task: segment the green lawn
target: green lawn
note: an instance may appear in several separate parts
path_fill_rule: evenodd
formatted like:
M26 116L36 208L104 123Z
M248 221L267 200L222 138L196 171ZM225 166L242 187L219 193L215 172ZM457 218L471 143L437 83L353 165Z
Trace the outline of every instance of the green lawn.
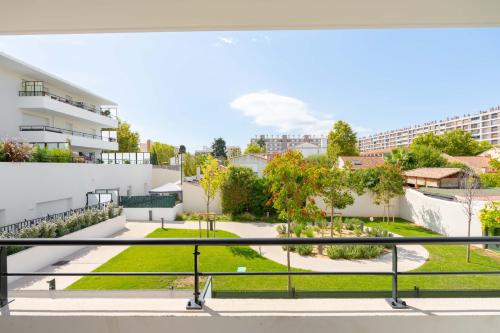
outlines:
M193 247L187 246L163 247L132 246L101 266L95 271L169 271L178 272L193 271ZM202 246L200 250L200 271L235 271L240 266L247 267L247 271L285 271L286 267L262 257L250 248L245 246L221 247ZM473 250L471 264L465 264L465 246L426 246L430 253L430 260L417 270L423 271L446 270L500 270L500 256L488 256L481 250ZM177 289L192 288L192 278L180 277L83 277L67 289L161 289L173 287ZM390 290L391 282L390 277L372 276L295 276L292 281L297 290ZM418 277L400 276L400 288L410 290L416 285L423 289L494 289L500 287L500 276L422 276ZM247 277L214 277L213 282L213 290L286 290L286 276L249 276ZM393 223L367 222L369 226L377 225L404 236L432 236L436 234L407 222L399 220ZM158 229L147 237L167 238L198 237L197 230L172 229L164 230ZM236 235L223 231L218 231L216 237L237 237Z

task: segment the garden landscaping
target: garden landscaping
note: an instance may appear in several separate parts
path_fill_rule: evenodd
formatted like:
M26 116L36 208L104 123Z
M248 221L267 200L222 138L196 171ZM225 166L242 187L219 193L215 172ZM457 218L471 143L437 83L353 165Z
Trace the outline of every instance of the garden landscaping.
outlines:
M132 246L99 267L96 271L166 271L179 272L192 271L193 259L191 246L160 247ZM240 267L246 267L246 271L287 271L285 266L265 258L248 246L217 247L203 246L200 249L200 271L221 271L234 272ZM500 255L480 249L473 249L470 263L465 262L466 246L452 245L431 245L425 247L430 253L429 260L416 270L421 271L476 271L500 270ZM390 290L391 278L384 276L293 276L293 286L299 291L371 291ZM423 290L461 290L496 289L500 283L500 277L493 275L461 275L439 276L399 276L399 285L401 290L413 290L415 286ZM85 277L72 284L68 289L169 289L192 289L192 278L180 277L160 277ZM287 289L286 276L266 276L218 277L213 278L213 291L283 291ZM380 228L404 236L434 236L438 234L398 218L395 222L364 221L366 226ZM184 238L199 237L199 231L191 229L158 229L147 237ZM235 234L218 230L215 237L238 237Z

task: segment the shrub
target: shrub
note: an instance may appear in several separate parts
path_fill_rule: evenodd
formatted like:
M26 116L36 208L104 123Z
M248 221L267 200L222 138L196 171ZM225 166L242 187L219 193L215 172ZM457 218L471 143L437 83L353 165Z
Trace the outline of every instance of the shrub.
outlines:
M313 246L312 245L304 244L300 244L302 245L297 245L296 248L297 253L303 256L306 256L312 254L313 250Z
M308 226L307 228L306 226L305 233L306 237L311 238L315 237L314 236L314 228L312 226Z
M59 220L45 222L31 227L24 228L15 233L1 233L0 238L57 238L84 228L101 222L118 215L121 214L121 208L116 208L115 205L111 205L107 210L93 210L82 213L76 213L72 215L66 220L59 219ZM12 254L23 250L26 247L12 246L7 247L7 254Z
M49 149L44 147L36 146L35 146L32 152L32 161L35 162L48 162L49 160Z
M293 230L291 230L297 238L300 238L302 234L303 228L304 227L300 224L293 224L291 228Z
M248 212L246 212L239 215L234 218L235 221L256 221L257 219L254 215Z
M1 155L3 160L9 162L26 162L30 160L31 156L31 147L27 144L8 139L3 142L2 147L2 151Z
M329 258L332 259L367 259L376 257L380 255L384 250L384 246L376 245L361 245L349 244L347 245L336 245L328 246L326 251Z
M500 173L496 172L498 173L484 173L479 175L480 179L481 187L485 188L500 187Z
M51 149L48 151L49 155L49 160L50 162L61 163L66 163L71 162L71 151L68 149L63 149L53 148L55 149Z
M277 226L276 229L279 235L283 235L287 234L287 229L285 224L281 224Z

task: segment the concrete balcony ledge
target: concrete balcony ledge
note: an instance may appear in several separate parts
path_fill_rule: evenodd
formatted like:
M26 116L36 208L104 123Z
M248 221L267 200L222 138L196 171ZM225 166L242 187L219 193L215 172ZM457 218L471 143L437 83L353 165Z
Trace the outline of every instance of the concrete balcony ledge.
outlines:
M418 332L493 332L500 328L500 298L474 299L406 299L410 308L403 310L392 309L385 299L207 299L203 310L186 310L186 295L167 291L35 291L12 291L11 296L14 300L2 309L0 319L0 331L7 332L159 332L195 331L200 332L316 332L387 332L391 331Z

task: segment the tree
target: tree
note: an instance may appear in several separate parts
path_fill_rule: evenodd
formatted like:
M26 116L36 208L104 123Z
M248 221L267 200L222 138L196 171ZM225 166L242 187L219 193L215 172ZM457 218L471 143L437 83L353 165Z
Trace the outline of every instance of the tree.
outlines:
M495 231L500 228L500 201L491 201L486 204L480 211L480 219L484 233L490 236L495 236Z
M420 145L412 145L410 148L410 152L412 155L415 163L414 166L415 168L432 167L445 167L448 163L446 159L442 157L442 153L436 148L430 146Z
M203 188L205 197L207 218L210 211L210 202L214 199L216 194L219 190L222 184L224 177L224 172L219 166L219 162L215 158L210 155L208 155L206 163L202 167L201 169L203 177L200 181L200 186Z
M463 178L460 183L460 187L462 190L462 194L456 199L461 203L463 210L466 215L467 221L467 237L470 237L471 231L471 226L472 220L474 213L474 198L477 192L478 184L478 178L475 174L473 170L466 170L464 174ZM466 260L468 264L470 261L470 245L469 242L467 245Z
M175 150L174 146L157 142L154 142L151 146L150 150L152 163L153 164L161 165L162 164L169 164L170 162L170 158L175 156Z
M417 162L415 158L414 153L406 149L402 148L398 148L393 150L385 157L385 161L390 164L395 165L402 170L406 170L415 169Z
M264 139L262 137L258 139L257 142L257 143L261 149L265 152L266 148L266 144Z
M483 152L491 148L491 144L485 141L478 141L473 138L471 133L461 129L453 129L455 130L448 131L441 135L437 135L432 133L425 133L415 138L410 146L410 150L415 146L426 146L447 154L453 156L474 156Z
M349 124L343 121L337 121L334 125L328 136L328 142L327 153L329 158L333 161L337 161L338 156L344 155L349 156L355 156L359 154L357 147L357 139L356 135Z
M306 161L312 165L327 167L332 167L334 163L331 161L327 155L315 154L314 154L305 158Z
M265 152L265 148L263 148L259 145L255 143L251 143L249 144L248 144L244 152L244 154L258 154L263 153Z
M267 165L264 172L268 179L268 184L271 195L270 203L277 211L279 218L286 221L287 225L287 236L291 237L291 221L302 223L314 217L320 212L312 198L319 190L319 185L318 174L302 157L302 153L295 151L289 151L273 158ZM287 246L287 266L289 272L290 270L290 248ZM288 288L291 292L291 276L288 274Z
M220 137L215 139L214 140L212 144L212 155L217 159L221 161L227 159L226 142Z
M196 175L196 158L193 154L189 153L185 153L183 157L183 170L184 176L192 176Z
M117 131L117 139L119 147L119 152L139 152L139 133L131 131L130 125L126 122L120 122Z
M350 170L336 167L322 167L320 170L321 176L319 193L322 197L326 205L330 210L330 236L333 237L334 223L334 209L343 209L354 203L354 198L351 189L351 181Z
M413 146L424 146L431 147L440 151L442 151L445 145L442 136L437 135L431 132L430 132L419 135L420 136L415 137L410 146L410 150Z
M251 168L232 165L227 170L221 189L221 200L223 213L240 214L249 210L250 202L254 189L255 184L257 180L257 177Z
M404 194L404 190L403 187L404 183L404 179L400 172L399 168L393 165L387 164L376 168L378 169L379 177L378 175L379 180L377 184L373 187L372 191L374 195L374 203L378 205L383 203L384 207L384 211L387 217L387 221L389 221L390 211L390 200L395 197ZM382 219L385 220L385 215ZM393 220L394 222L394 215Z

